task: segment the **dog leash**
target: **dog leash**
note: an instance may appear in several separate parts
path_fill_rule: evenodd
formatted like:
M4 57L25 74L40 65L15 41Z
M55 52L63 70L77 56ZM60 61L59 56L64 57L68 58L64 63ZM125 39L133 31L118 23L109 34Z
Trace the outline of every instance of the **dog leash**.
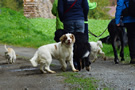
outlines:
M102 36L107 29L108 27L98 36L96 35L89 30L88 29L88 33L89 33L94 36L97 37L98 37Z

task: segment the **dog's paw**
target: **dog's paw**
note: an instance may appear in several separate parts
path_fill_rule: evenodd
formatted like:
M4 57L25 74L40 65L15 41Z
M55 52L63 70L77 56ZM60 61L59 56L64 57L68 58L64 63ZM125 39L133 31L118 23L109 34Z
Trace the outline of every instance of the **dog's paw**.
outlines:
M89 70L90 72L92 68L90 67L92 66L89 66Z
M94 61L96 60L92 60L92 63L96 62Z
M119 64L119 59L114 59L115 64Z
M57 72L53 71L50 71L50 73L55 74Z
M73 71L73 72L77 72L80 71L76 69L74 70Z
M61 69L64 73L66 70L65 68L61 68Z
M85 70L90 71L91 70L91 66L85 68L87 69Z
M57 73L56 72L51 70L49 70L46 72L53 74Z
M106 59L108 58L104 57L104 61L106 61Z
M39 71L44 74L47 73L46 71L42 70Z

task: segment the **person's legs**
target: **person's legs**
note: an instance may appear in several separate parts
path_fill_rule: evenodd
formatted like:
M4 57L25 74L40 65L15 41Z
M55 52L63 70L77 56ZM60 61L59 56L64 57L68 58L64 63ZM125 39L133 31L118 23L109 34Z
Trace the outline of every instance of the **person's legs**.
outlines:
M85 28L84 24L84 20L77 20L74 22L75 26L75 32L80 32L84 33Z
M73 33L77 32L81 32L84 33L85 26L84 25L84 20L69 20L71 21L66 21L62 22L64 23L64 30L67 32Z
M128 41L130 55L131 59L130 63L135 64L135 23L129 23L125 24L125 25L127 29Z
M64 21L63 24L64 22L64 29L66 32L73 33L75 28L74 25L74 21L72 20L68 21Z

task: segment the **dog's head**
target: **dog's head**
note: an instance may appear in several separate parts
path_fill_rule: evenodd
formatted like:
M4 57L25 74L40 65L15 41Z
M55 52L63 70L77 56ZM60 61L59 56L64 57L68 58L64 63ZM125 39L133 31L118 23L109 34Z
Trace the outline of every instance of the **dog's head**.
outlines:
M10 56L7 51L6 53L5 51L5 58L9 60L10 60Z
M111 44L111 39L110 35L107 36L103 38L98 39L103 42L101 43Z
M69 33L65 34L60 37L60 40L61 42L67 44L65 45L70 45L74 43L75 43L75 36L73 34Z
M97 41L97 45L102 48L103 48L102 41Z

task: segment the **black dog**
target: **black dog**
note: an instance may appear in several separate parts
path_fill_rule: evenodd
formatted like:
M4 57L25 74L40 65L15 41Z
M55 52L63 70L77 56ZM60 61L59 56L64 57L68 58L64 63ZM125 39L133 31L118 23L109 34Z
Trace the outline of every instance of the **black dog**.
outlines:
M115 19L112 19L108 25L108 30L110 35L111 43L113 48L114 56L115 57L114 60L115 64L118 64L119 62L119 61L116 48L115 45L115 44L117 41L115 40L119 40L120 42L121 48L120 53L121 61L124 61L124 45L125 41L124 43L125 39L124 41L125 38L127 41L126 31L125 33L125 28L123 26L122 22L120 22L121 26L117 27L119 26L116 26L115 21Z
M101 41L103 42L101 43L110 44L111 44L111 39L110 35L107 36L103 38L98 39ZM115 42L116 40L115 45L116 46L117 46L119 50L121 46L121 43L119 38L118 38L116 38ZM128 44L127 32L125 32L124 37L124 46L127 46Z
M75 36L76 41L74 45L74 51L73 49L74 55L73 56L74 64L75 68L79 70L79 71L85 67L88 72L90 69L90 65L91 63L89 59L90 51L91 49L87 39L87 36L83 33L78 33L80 32L74 34Z

